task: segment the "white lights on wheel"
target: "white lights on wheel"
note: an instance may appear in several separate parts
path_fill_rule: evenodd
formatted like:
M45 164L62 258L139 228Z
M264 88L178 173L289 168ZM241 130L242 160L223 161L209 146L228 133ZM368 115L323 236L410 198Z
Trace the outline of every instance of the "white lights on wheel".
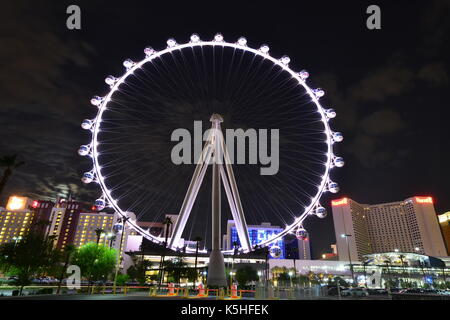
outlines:
M94 180L95 176L93 172L85 172L82 177L82 182L87 184L92 182Z
M154 54L155 52L155 51L152 47L148 46L144 48L144 52L147 58Z
M289 56L285 55L283 56L282 56L280 60L284 65L288 65L290 63L290 59Z
M214 40L217 42L222 42L224 39L222 34L221 33L217 33L214 37Z
M81 156L85 156L89 154L90 150L90 146L88 145L82 145L78 150L78 154Z
M130 70L135 64L131 59L127 59L123 62L123 66L128 70Z
M335 142L339 142L343 141L344 138L341 132L334 132L332 136L333 137L333 141Z
M333 161L334 165L337 167L343 167L345 163L343 158L341 157L335 157Z
M92 120L86 119L81 123L81 127L86 130L90 130L92 128L93 122Z
M327 212L325 208L321 206L318 206L315 210L315 215L319 218L323 219L324 218L327 216Z
M324 90L320 89L322 88L316 88L318 89L313 89L313 92L317 98L323 97L325 94Z
M111 75L107 76L105 79L105 83L109 85L109 86L113 86L117 81L118 79L115 77Z
M285 230L273 237L260 243L259 246L268 246L289 233L295 233L308 215L314 214L320 218L326 217L326 210L318 203L322 194L325 190L336 194L339 190L338 184L329 180L331 168L344 166L344 159L333 155L332 144L343 140L343 133L331 131L329 119L336 117L335 109L324 109L318 100L326 93L321 89L312 89L307 85L305 80L309 77L309 72L305 70L298 72L293 71L289 66L291 60L287 55L280 58L272 57L269 53L270 49L267 44L263 44L258 48L249 48L247 39L243 37L238 38L236 42L226 42L222 34L216 33L213 40L203 41L196 32L190 36L188 43L179 44L173 38L167 39L167 47L160 51L155 51L152 47L148 46L144 49L145 57L142 61L135 62L130 59L125 60L123 64L126 69L125 75L119 78L109 76L104 80L110 87L109 93L105 97L95 96L91 99L91 103L98 107L97 115L93 120L85 119L81 125L83 129L92 130L92 141L88 144L80 146L78 153L82 156L90 155L93 162L93 170L84 173L81 180L85 183L95 182L99 184L103 192L103 196L95 201L98 210L103 205L110 206L121 216L126 216L126 212L112 196L111 189L106 183L107 177L102 175L99 148L101 144L98 137L103 128L102 121L103 115L112 96L136 69L142 67L145 63L164 56L178 50L182 51L196 47L225 47L251 53L264 59L276 65L296 79L299 86L303 87L311 96L317 112L321 115L321 121L324 127L325 136L324 141L328 150L323 154L327 157L324 162L325 170L322 176L321 182L317 184L317 194L312 195L311 203L304 207L292 224L287 226ZM150 241L161 244L161 240L147 232L132 221L127 221L128 225L137 231ZM272 246L275 256L279 251L276 246ZM225 250L224 253L232 254L235 250ZM186 252L194 252L195 249L187 248ZM102 131L108 133L107 129Z
M105 202L104 198L100 198L95 200L94 205L97 211L99 211L103 210L106 206L106 200Z
M339 188L338 184L335 182L329 182L328 189L331 193L338 193L340 189Z
M99 107L103 101L105 99L99 96L94 96L90 101L92 105Z
M259 51L260 51L265 54L267 54L268 53L270 49L268 45L267 44L263 44L259 49Z
M167 44L168 48L171 48L177 45L177 43L175 39L173 38L171 38L167 40Z
M240 37L237 42L240 46L246 46L247 44L247 39L244 37Z
M306 70L302 70L298 73L299 75L302 80L306 80L309 76L309 72Z
M331 109L327 109L326 108L325 113L328 118L335 118L336 116L336 111L334 109L330 108Z
M196 43L200 41L200 38L198 34L195 33L191 35L190 40L192 43Z

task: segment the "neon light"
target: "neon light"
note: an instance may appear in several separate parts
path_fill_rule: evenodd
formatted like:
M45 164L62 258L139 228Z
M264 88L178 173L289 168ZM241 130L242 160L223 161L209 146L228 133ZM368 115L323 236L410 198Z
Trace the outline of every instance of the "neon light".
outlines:
M25 206L27 198L25 197L11 196L9 199L8 203L6 208L9 210L21 210L25 208Z
M332 200L332 206L339 206L348 204L348 199L346 198L341 198L343 199Z
M416 202L419 203L423 204L427 203L429 204L433 204L433 200L432 197L415 197Z
M438 216L439 222L442 223L447 222L445 221L450 221L450 212L447 212L443 214Z
M35 202L34 200L31 206L34 208L37 208L39 203L36 199Z

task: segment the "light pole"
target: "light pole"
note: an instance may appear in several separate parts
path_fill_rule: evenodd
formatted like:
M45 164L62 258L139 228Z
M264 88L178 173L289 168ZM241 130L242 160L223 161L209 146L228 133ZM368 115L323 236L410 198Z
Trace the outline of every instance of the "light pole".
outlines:
M22 241L22 236L15 236L11 239L15 241L14 248L15 248L17 244L21 239Z
M118 263L117 263L115 272L113 289L114 295L116 292L116 286L117 278L119 270L122 260L122 248L125 230L125 226L126 222L128 219L128 217L123 217L121 218L122 226L122 231L120 239L119 252Z
M288 271L290 272L288 273L290 278L290 285L292 289L293 286L292 280L293 272L292 271Z
M348 238L349 237L353 236L349 234L341 234L341 237L346 239L346 241L348 252L349 262L351 274L352 281L352 285L354 282L355 284L354 273L353 267L351 259L350 248Z

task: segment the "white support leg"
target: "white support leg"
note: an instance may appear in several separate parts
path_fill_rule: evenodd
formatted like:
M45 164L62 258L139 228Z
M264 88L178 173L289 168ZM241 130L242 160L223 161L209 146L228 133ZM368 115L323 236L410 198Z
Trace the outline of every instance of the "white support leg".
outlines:
M227 148L223 139L221 145L225 161L225 165L227 173L230 183L230 187L234 200L238 218L236 222L236 227L238 231L239 238L241 245L245 252L251 251L251 245L248 232L247 224L245 218L244 212L240 198L237 186L232 167Z
M175 249L180 239L185 227L187 221L196 198L202 182L205 173L210 161L212 150L212 146L208 140L201 154L186 194L180 211L179 216L174 226L171 238L169 242L169 248Z

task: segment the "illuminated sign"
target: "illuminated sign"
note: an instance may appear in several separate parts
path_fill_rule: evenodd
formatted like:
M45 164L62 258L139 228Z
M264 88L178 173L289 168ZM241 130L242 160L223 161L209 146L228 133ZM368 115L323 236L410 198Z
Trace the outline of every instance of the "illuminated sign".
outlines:
M332 206L337 206L344 205L348 204L348 199L346 198L341 198L343 199L332 200Z
M25 209L28 199L29 198L25 197L11 196L8 201L6 208L6 209L11 210L21 210Z
M450 212L447 212L443 214L438 216L439 221L440 223L444 223L450 220Z
M31 206L34 208L37 208L39 204L39 201L35 200L35 202L34 200Z
M416 202L422 204L433 204L433 201L432 197L415 197Z

